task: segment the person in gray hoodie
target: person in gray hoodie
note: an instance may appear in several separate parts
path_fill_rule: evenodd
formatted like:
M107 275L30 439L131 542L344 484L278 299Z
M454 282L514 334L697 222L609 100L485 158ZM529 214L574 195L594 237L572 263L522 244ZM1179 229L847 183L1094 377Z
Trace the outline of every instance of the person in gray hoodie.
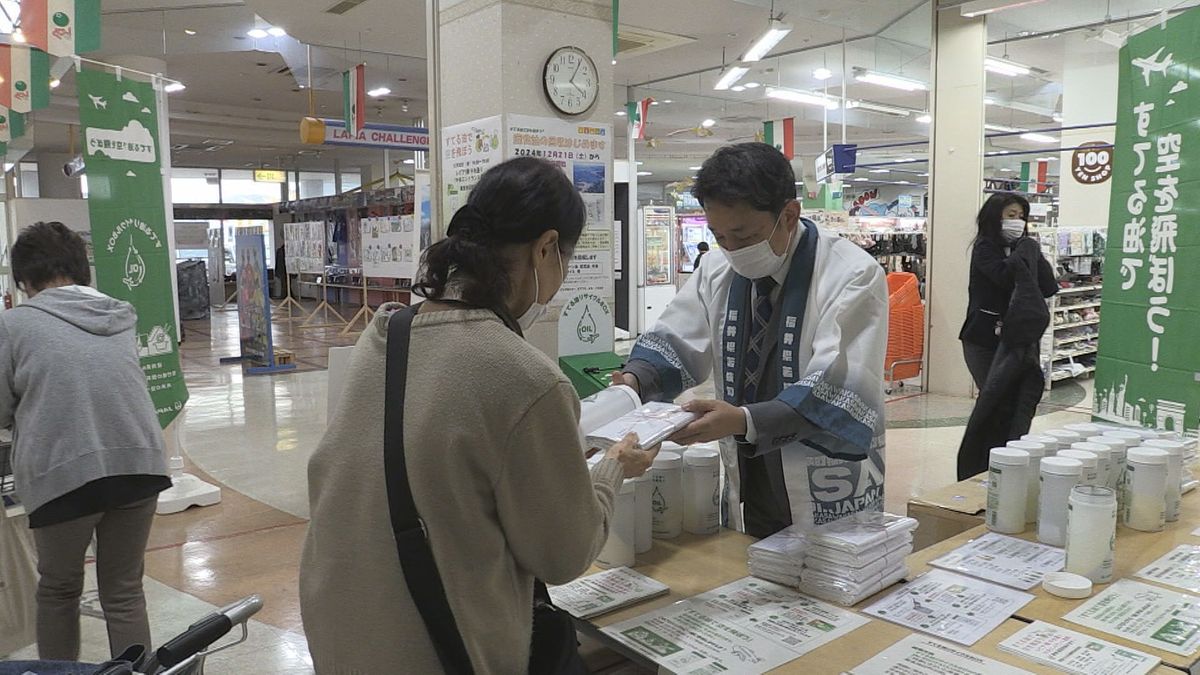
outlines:
M76 661L80 650L80 598L83 590L85 553L94 533L97 541L96 566L100 596L113 656L138 643L150 648L150 633L142 582L145 550L159 492L171 486L164 456L164 440L138 357L136 331L137 316L133 307L90 288L90 271L84 241L62 223L37 223L24 230L11 249L12 273L28 301L0 314L0 427L13 426L13 470L17 493L28 511L38 553L37 636L41 659Z

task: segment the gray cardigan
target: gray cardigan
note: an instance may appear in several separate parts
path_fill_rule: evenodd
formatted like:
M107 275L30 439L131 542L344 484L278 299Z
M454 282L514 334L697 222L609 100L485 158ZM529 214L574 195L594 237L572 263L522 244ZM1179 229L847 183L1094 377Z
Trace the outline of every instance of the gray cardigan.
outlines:
M164 440L136 351L136 314L132 306L85 287L72 286L45 290L24 304L0 313L0 427L14 426L13 466L17 493L29 512L94 480L119 475L168 475L164 454Z

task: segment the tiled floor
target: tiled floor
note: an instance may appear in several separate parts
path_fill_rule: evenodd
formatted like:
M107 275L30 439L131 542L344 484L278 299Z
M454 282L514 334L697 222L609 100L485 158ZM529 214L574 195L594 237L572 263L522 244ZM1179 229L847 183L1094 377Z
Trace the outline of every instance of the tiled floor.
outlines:
M219 358L238 353L236 312L216 312L208 322L188 322L183 359L191 395L181 436L190 471L223 487L222 504L156 519L146 559L147 588L156 641L171 637L209 611L253 593L262 594L266 605L251 627L250 641L227 652L209 666L212 673L311 673L302 630L297 593L298 563L308 513L306 464L326 425L326 349L354 342L331 329L302 330L282 324L275 327L276 344L294 352L300 372L273 376L243 377L238 366L219 365ZM972 402L968 400L898 391L888 403L887 509L903 514L908 497L953 482L957 449ZM1057 388L1044 404L1033 427L1043 429L1086 418L1091 396L1090 383ZM86 659L103 660L106 656L102 621L88 617L84 623ZM28 648L18 655L33 655Z

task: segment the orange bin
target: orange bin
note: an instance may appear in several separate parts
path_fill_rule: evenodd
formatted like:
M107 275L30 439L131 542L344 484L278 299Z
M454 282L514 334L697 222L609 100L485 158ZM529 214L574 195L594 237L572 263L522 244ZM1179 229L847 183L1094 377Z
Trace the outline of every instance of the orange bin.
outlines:
M885 360L885 376L889 384L896 381L917 377L921 372L924 344L925 307L920 295L918 278L912 273L902 272L887 274L889 294L889 329L887 350Z

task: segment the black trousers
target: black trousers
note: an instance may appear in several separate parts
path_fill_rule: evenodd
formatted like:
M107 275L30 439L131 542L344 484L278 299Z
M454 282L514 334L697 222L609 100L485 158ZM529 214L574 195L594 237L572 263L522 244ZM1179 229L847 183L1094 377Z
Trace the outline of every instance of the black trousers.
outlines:
M964 359L978 391L982 391L983 387L987 380L996 352L996 348L983 346L969 342L963 341Z

